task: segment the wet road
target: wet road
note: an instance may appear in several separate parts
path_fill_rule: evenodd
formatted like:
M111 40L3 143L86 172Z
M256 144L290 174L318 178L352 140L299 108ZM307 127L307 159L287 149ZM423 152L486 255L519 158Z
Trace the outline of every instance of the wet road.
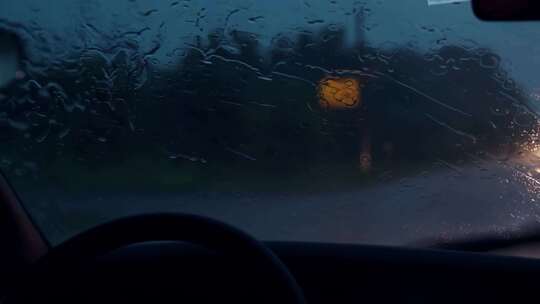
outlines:
M224 191L185 193L97 193L73 197L50 195L48 200L43 203L48 209L44 213L31 206L37 220L55 243L80 230L115 217L151 212L187 212L213 217L237 226L262 239L271 240L289 240L404 245L435 239L460 239L483 233L499 233L512 230L536 222L540 217L540 182L535 179L536 165L540 166L540 157L531 154L507 161L480 160L460 166L441 161L438 169L386 180L373 185L335 191L299 192Z

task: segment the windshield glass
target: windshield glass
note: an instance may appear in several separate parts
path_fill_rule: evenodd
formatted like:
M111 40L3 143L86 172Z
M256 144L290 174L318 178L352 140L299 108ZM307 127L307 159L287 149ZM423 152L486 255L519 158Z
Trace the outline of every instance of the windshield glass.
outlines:
M513 233L539 219L540 155L537 151L540 81L536 76L540 67L540 26L534 23L483 23L474 17L469 3L443 4L450 1L405 0L263 0L187 0L59 1L21 0L0 2L0 27L17 34L24 43L23 63L15 81L0 91L0 168L14 186L28 210L53 244L105 221L129 215L156 212L188 212L213 217L239 227L261 239L403 245L439 239L450 240L485 233Z

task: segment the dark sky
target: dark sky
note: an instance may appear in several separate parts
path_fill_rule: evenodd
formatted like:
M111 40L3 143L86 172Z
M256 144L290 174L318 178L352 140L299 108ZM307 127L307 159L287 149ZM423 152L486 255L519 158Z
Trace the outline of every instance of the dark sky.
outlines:
M0 19L24 24L40 35L51 48L50 56L62 55L66 44L71 47L82 46L80 31L87 31L86 42L103 38L87 25L92 25L97 32L107 33L139 30L149 27L136 39L149 46L161 34L161 48L155 55L158 60L164 61L165 55L200 33L204 37L207 32L217 27L225 27L244 30L258 34L264 46L277 33L287 32L292 34L301 29L316 29L324 26L345 25L351 41L362 30L372 45L387 47L409 43L418 48L425 49L439 47L441 43L458 43L468 47L483 46L492 48L501 55L503 62L517 80L532 89L540 86L540 80L536 80L535 73L540 62L536 54L540 54L540 43L537 39L540 28L536 23L507 24L483 23L474 19L468 3L428 6L427 0L275 0L271 1L253 0L125 0L115 1L101 0L87 1L59 0L53 1L21 0L17 1L0 1ZM365 29L356 29L353 16L363 9L366 20ZM58 35L56 39L50 33Z
M269 0L121 0L117 1L101 0L85 1L63 0L48 1L36 0L15 1L0 1L0 20L22 24L28 31L23 35L31 47L47 46L51 50L44 53L43 48L34 53L40 62L50 62L71 50L77 51L89 46L102 46L115 40L103 38L117 36L127 32L142 31L140 35L131 35L143 48L152 49L158 41L160 48L153 56L153 62L167 64L177 53L173 50L184 47L198 35L205 37L208 32L218 27L242 30L257 34L262 45L268 45L276 33L288 33L292 35L302 30L314 30L330 26L346 26L349 44L360 34L364 34L372 46L387 48L406 45L423 50L435 49L447 44L457 44L467 48L488 47L500 55L505 69L521 84L534 92L540 91L540 80L536 76L540 60L540 42L536 38L540 32L540 26L535 23L485 23L475 19L468 3L428 6L427 0ZM354 16L360 13L365 19L364 27L359 29L356 25Z

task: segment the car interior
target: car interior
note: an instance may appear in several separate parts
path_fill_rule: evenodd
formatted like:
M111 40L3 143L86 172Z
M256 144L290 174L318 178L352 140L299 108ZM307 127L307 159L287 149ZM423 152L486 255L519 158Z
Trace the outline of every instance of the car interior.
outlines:
M531 232L491 236L482 235L445 241L427 240L406 246L393 246L337 242L283 241L264 241L222 220L186 212L151 212L107 220L75 234L59 244L52 244L38 224L7 175L0 176L0 303L284 303L519 303L534 300L538 287L536 276L540 274L540 235L533 226ZM540 10L533 1L501 0L497 1L477 0L471 4L479 19L500 22L501 27L511 21L530 22L536 26L536 19L540 20ZM17 37L7 33L0 36L6 47L12 42L14 50L24 49ZM326 84L345 88L356 81L325 78ZM327 98L326 107L332 107L333 100L323 86L318 93L322 99ZM370 155L363 154L359 168L363 170L370 165ZM353 92L346 96L353 104L358 97ZM370 144L364 141L361 150Z

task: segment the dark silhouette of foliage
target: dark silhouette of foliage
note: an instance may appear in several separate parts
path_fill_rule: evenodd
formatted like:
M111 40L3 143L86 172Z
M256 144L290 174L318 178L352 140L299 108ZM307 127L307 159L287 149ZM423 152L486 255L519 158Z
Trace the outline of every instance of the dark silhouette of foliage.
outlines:
M6 113L0 122L0 132L6 155L45 164L55 159L72 158L96 167L119 162L134 155L154 159L173 157L181 162L203 160L208 163L273 169L282 173L286 170L303 170L315 162L356 163L363 129L369 127L375 160L384 165L389 142L395 150L392 157L399 160L420 162L441 158L462 158L471 153L479 154L496 150L502 146L517 147L536 133L537 117L528 109L523 92L498 64L498 56L489 50L470 50L457 46L445 46L423 55L419 50L402 47L378 49L360 42L353 47L346 47L344 28L334 27L317 33L281 34L273 38L270 50L260 46L258 37L251 33L236 31L225 36L222 29L216 29L204 40L199 38L185 49L182 59L175 68L152 65L145 54L119 49L108 60L96 51L87 50L40 74L31 75L3 91L5 97L0 102L0 112ZM350 111L330 112L318 108L316 84L328 75L358 77L363 83L363 106Z

